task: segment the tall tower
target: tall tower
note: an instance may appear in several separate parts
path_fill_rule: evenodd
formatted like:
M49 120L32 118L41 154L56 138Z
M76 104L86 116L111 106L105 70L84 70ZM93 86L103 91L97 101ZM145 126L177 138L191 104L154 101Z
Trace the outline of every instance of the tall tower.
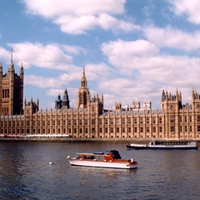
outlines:
M24 72L22 63L20 69L20 73L19 75L15 73L14 64L13 65L12 55L12 51L11 53L11 61L10 66L7 73L4 76L3 74L2 65L0 65L0 115L14 115L23 114L23 93L24 77Z
M198 111L200 110L200 94L197 93L196 90L193 89L192 92L192 104L193 110Z
M172 95L171 92L169 94L167 90L166 92L163 90L161 98L161 109L166 111L173 112L178 112L182 107L182 95L180 91L179 93L177 89L176 91L176 95Z
M87 87L87 82L85 74L85 70L83 66L83 71L81 80L81 84L79 89L78 96L77 108L87 108L89 107L90 99L90 93L88 88Z
M60 93L58 96L55 102L55 109L61 109L63 107L67 108L66 107L69 109L70 107L70 103L68 94L67 89L65 89L63 97L63 101L61 98Z
M67 89L65 89L63 97L63 106L69 108L70 108L70 103L68 94Z
M60 94L59 94L55 102L55 109L61 109L62 107L62 102Z

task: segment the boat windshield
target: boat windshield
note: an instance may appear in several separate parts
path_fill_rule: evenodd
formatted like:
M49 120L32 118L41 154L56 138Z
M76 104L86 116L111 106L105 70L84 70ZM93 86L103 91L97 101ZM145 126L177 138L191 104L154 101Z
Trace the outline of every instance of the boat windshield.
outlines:
M112 150L109 152L111 152L114 159L121 159L121 157L118 151L116 150Z
M82 157L78 154L77 153L76 158L80 158Z

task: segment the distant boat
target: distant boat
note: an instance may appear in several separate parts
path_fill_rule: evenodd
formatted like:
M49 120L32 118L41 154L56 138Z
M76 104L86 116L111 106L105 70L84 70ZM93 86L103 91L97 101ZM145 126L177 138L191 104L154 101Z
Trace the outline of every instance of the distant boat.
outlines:
M118 151L116 150L110 150L105 153L101 152L87 153L77 153L77 156L73 158L72 159L69 155L67 158L69 162L71 165L82 166L92 167L111 168L128 169L132 169L137 168L137 162L133 159L122 159Z
M127 147L127 149L186 149L184 150L191 149L198 149L198 145L196 141L188 142L190 141L171 141L173 142L167 141L151 141L146 145L147 144L142 144L132 143L128 145L126 145Z

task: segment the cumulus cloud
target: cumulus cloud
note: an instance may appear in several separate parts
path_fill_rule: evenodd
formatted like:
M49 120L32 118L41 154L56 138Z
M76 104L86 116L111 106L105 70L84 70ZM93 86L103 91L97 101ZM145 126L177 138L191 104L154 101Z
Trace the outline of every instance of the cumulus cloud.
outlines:
M143 29L144 33L144 34L149 41L155 44L160 47L166 47L176 49L181 49L185 51L193 51L199 49L200 49L200 31L196 31L191 33L175 29L169 26L165 28L161 28L152 26L150 27L146 27Z
M35 86L39 88L52 88L48 91L57 91L61 89L59 88L65 88L70 86L72 82L76 82L81 80L82 74L82 69L78 68L77 69L69 71L67 72L69 73L63 73L58 76L51 77L45 76L47 77L42 76L28 75L25 76L25 85L31 85ZM97 84L97 80L102 81L109 80L109 79L115 72L109 68L109 66L103 63L99 63L101 64L89 64L85 66L85 70L87 79L89 82L88 87L90 87L90 85ZM77 90L79 86L79 82L77 85L76 91ZM47 94L55 94L51 92Z
M118 20L114 15L121 15L125 14L124 6L127 0L105 0L103 4L101 0L72 0L74 1L68 0L56 0L58 1L51 0L45 1L35 0L34 2L30 0L24 0L26 7L28 13L36 15L40 15L44 17L52 20L55 24L59 25L61 30L66 33L71 34L83 34L92 29L99 27L105 30L109 30L116 31L116 30L131 31L135 29L139 29L139 26L135 25L131 20Z
M31 66L36 66L40 68L53 69L62 70L67 71L77 70L78 66L77 68L73 63L73 56L76 56L80 54L86 54L87 52L86 50L81 48L82 47L75 46L52 44L44 45L40 43L34 43L27 42L23 43L9 43L8 46L13 49L13 56L14 62L18 64L19 66L22 62L25 68L29 68ZM5 60L10 60L10 56L9 51L1 47L0 48L0 58L4 59Z
M80 53L87 54L87 50L84 49L84 48L77 46L63 45L62 47L64 51L68 53L68 54L79 55Z
M41 15L48 18L53 18L60 15L67 13L74 15L79 15L79 16L88 14L97 15L103 12L105 12L113 14L123 14L124 12L124 5L126 1L127 0L105 0L103 4L101 0L94 0L96 1L90 0L72 0L74 1L68 0L46 0L48 1L35 0L34 2L31 0L24 0L22 1L26 4L27 12L34 14Z
M160 91L166 88L174 89L178 88L182 88L185 90L189 88L196 87L200 87L199 79L198 74L200 74L200 59L196 57L182 56L166 55L162 55L159 50L158 46L153 43L146 41L142 40L134 41L127 42L127 41L118 40L102 44L102 50L104 54L108 57L109 62L119 70L123 78L112 79L101 83L101 89L106 88L106 91L111 92L113 91L116 95L120 96L132 95L136 96L141 97L145 94L158 95ZM110 84L114 87L109 87Z
M186 16L187 19L192 23L196 24L200 24L200 15L199 11L200 9L200 5L198 0L169 0L169 1L173 6L172 10L173 10L175 14L179 16L182 15Z
M10 58L9 51L5 49L2 47L0 47L0 59L10 60Z
M115 55L117 54L123 57L127 57L135 55L140 56L149 56L153 55L158 54L159 50L159 48L151 42L144 40L130 41L118 40L116 41L112 41L108 43L103 43L102 46L102 51L107 55Z
M110 41L112 42L102 44L101 48L103 52L108 58L110 63L116 67L121 68L132 69L141 68L142 66L141 64L137 62L137 60L140 62L147 57L147 59L152 56L157 55L159 52L159 48L154 44L148 41L142 40L132 41L128 41L119 40L115 41ZM148 67L147 65L143 67ZM137 65L139 64L140 66Z
M61 95L63 95L64 91L63 89L58 89L52 88L54 89L50 89L47 91L47 95L55 97L60 94Z
M45 46L39 43L35 43L35 44L27 42L25 43L21 43L9 44L9 46L12 46L14 52L16 52L15 55L15 59L17 60L21 60L22 62L29 63L29 66L33 65L44 68L50 68L55 69L55 65L58 70L66 70L66 66L72 64L72 57L65 54L57 44L49 44Z
M165 69L170 69L168 68L173 67L173 71L175 70L174 66L179 69L182 67L189 66L197 66L199 63L199 59L194 57L195 58L186 57L188 56L175 56L168 54L170 55L162 55L158 46L148 41L143 40L131 41L127 42L127 41L118 40L116 41L112 41L108 43L104 43L101 48L104 54L104 55L108 57L110 63L123 71L123 69L136 69L140 71L143 70L147 70L151 69L160 70L160 72Z
M86 70L86 74L88 78L88 80L93 80L91 81L96 80L94 81L98 80L102 80L109 79L115 72L115 71L111 69L108 65L104 63L100 63L96 64L88 63L90 64L87 64L85 68Z
M103 83L102 81L100 87L104 92L104 96L106 100L106 104L114 106L116 102L120 102L124 104L122 105L127 105L131 106L134 99L136 99L142 103L145 100L150 100L148 94L152 95L151 96L151 100L154 97L158 98L161 94L162 89L163 89L160 85L158 86L154 80L154 82L144 79L140 81L136 80L137 79L132 79L129 77L126 77L122 78L113 78L109 80L105 80Z
M139 26L135 25L130 22L127 22L123 20L119 20L115 18L110 15L104 13L97 16L91 15L75 16L71 16L65 15L60 17L53 21L57 24L60 25L62 31L69 34L84 34L89 30L99 27L105 30L110 30L114 31L121 30L128 32L133 30L135 29L139 29Z
M62 86L63 85L63 81L58 78L45 77L41 76L30 75L26 75L25 78L25 85L32 85L42 88L49 88L56 87L58 88ZM66 80L65 83L66 85Z

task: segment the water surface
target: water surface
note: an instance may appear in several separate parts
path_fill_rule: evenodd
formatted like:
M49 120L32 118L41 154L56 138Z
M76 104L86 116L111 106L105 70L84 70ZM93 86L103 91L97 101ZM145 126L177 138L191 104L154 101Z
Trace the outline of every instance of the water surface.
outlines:
M186 200L191 199L193 200L200 199L200 186L199 182L200 172L200 150L127 150L125 143L68 143L34 142L0 142L0 199L17 200L33 199L36 200L44 199L53 200L59 200L67 199L71 200L94 199L117 199L121 200L144 199L160 199L173 200L177 199ZM110 149L118 149L122 157L135 158L138 162L138 169L129 170L107 169L80 167L70 166L66 158L67 155L74 156L76 152L84 152L105 151ZM49 165L49 162L53 162L53 165Z

